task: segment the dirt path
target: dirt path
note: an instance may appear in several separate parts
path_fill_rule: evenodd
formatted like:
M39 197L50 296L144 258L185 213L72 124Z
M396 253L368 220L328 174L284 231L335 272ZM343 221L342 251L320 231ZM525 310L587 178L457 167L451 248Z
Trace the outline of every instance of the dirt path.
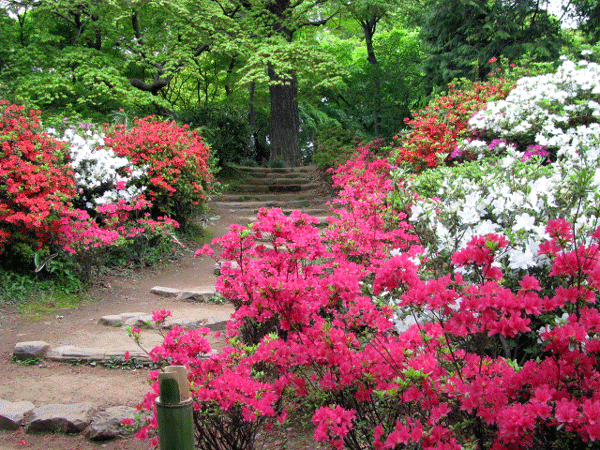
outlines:
M68 364L45 361L31 367L11 362L14 345L18 342L42 340L48 342L52 348L63 345L98 348L135 347L123 328L112 328L96 324L99 318L106 315L128 312L148 312L165 309L173 311L175 317L196 317L200 308L204 313L234 311L230 305L194 304L156 296L150 293L152 287L161 286L179 289L190 289L213 286L216 279L214 272L214 261L208 258L193 259L193 249L189 249L181 259L157 268L140 271L127 276L110 276L90 292L92 300L76 309L62 309L41 320L24 320L8 308L0 311L0 398L9 401L30 401L36 406L57 403L69 404L90 401L102 409L112 406L136 406L148 390L147 369L126 370ZM79 436L43 435L29 435L20 430L16 432L0 432L0 450L29 448L50 450L89 449L147 449L149 444L131 440L123 440L94 444ZM211 233L215 236L226 234L229 224L236 222L236 215L217 209L211 214L220 218L211 224ZM143 345L150 349L162 341L154 329L143 332ZM217 348L223 342L212 342Z

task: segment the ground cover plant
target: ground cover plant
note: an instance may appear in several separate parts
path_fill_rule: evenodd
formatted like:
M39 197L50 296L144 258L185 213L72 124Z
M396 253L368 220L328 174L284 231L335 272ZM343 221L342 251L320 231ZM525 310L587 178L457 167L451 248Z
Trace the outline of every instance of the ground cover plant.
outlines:
M344 187L335 208L339 210L331 228L320 234L314 218L297 212L286 218L279 210L262 210L252 227L233 226L230 233L215 242L222 270L216 288L237 307L227 331L230 345L217 355L208 356L207 330L174 329L166 335L165 343L151 352L156 361L186 365L190 371L201 448L252 449L257 425L282 422L296 407L311 411L315 439L337 448L362 449L457 449L594 448L600 436L600 427L596 419L600 406L599 386L600 316L596 303L600 284L598 202L595 183L600 179L600 143L597 136L597 84L587 89L577 82L581 70L596 71L594 64L566 64L546 80L545 91L558 84L577 99L554 117L553 95L540 97L532 90L521 93L519 86L537 86L542 79L522 80L514 90L520 101L489 105L479 137L486 140L486 156L456 170L457 193L444 182L450 168L417 176L391 169L390 163L363 152L336 171L333 179ZM491 126L511 116L514 108L547 108L535 117L552 119L553 127L535 123L539 130L553 130L547 142L558 142L555 151L546 143L512 141ZM145 436L154 425L152 411L157 385L141 405L151 416L139 436ZM458 146L480 158L471 140ZM215 250L206 246L200 253L212 254ZM511 194L522 202L508 203ZM504 186L498 177L506 169ZM538 132L524 131L538 140Z

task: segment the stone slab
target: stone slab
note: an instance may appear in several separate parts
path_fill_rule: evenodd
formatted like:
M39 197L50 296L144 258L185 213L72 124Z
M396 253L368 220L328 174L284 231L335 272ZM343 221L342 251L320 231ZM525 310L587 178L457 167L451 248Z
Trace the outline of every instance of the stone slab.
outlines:
M28 401L18 402L11 402L6 400L0 399L0 430L17 430L22 424L26 415L34 409L34 404Z
M204 303L209 302L213 298L215 294L215 290L197 291L187 291L185 290L180 292L180 294L175 299L179 301L194 302Z
M33 409L30 423L27 427L27 432L46 432L79 433L89 426L92 420L92 416L96 410L96 406L90 402L85 402L76 404L52 404L46 405Z
M100 325L115 327L120 327L123 325L124 321L123 317L120 315L107 315L100 318L97 323Z
M152 319L152 314L144 314L146 315L136 316L128 319L124 321L124 326L143 329L154 329L155 325Z
M181 290L166 287L156 286L152 288L151 288L150 292L155 295L163 297L171 297L173 298L178 296L181 291Z

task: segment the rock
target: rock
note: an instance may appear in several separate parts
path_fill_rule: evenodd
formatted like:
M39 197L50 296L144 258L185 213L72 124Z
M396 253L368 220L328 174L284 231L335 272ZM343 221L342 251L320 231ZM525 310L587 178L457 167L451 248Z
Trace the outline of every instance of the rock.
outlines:
M105 357L104 351L100 349L88 348L84 348L73 346L62 346L53 349L48 352L46 356L47 359L55 361L69 361L73 362L86 361L102 361Z
M124 320L126 320L135 317L147 315L149 314L145 312L125 312L118 315Z
M150 329L154 328L154 323L152 319L152 315L148 314L145 314L141 316L136 316L125 320L124 325L129 326L133 328Z
M123 317L120 315L107 315L102 317L98 320L98 324L107 326L118 327L122 326L124 321Z
M204 325L207 321L207 319L191 318L181 318L179 319L172 319L166 320L162 328L169 330L176 326L183 328L188 330L198 328Z
M226 329L227 323L230 319L230 314L218 314L213 316L212 316L207 319L203 326L207 327L212 331L221 331Z
M34 409L34 404L28 401L18 402L11 402L6 400L0 399L0 430L17 430L23 422L26 415Z
M215 292L211 290L206 291L181 291L179 295L175 299L181 301L194 302L204 302L202 303L208 302L212 299L215 294Z
M94 441L110 440L117 438L123 438L133 434L121 424L124 419L129 419L134 420L136 409L125 406L118 406L109 408L93 417L92 423L85 429L84 436L88 439Z
M152 288L151 288L150 292L155 295L157 295L163 297L177 297L181 291L177 289L175 289L164 287L156 286Z
M50 348L50 346L47 342L41 341L29 341L25 342L21 342L16 344L13 351L13 356L16 358L21 360L44 357Z
M91 422L92 416L96 409L95 405L89 402L67 405L63 404L51 404L33 409L31 421L27 428L27 432L49 432L78 433L84 430Z

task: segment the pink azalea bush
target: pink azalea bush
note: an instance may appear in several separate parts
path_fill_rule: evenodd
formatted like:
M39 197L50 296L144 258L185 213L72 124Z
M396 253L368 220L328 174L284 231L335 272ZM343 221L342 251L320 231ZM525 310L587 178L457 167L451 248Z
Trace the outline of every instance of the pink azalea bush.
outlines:
M599 227L584 246L569 222L556 218L547 222L547 239L539 250L550 266L549 278L523 274L516 288L503 287L503 272L495 262L505 249L508 241L496 233L473 237L464 248L454 252L446 274L436 275L426 267L426 258L402 213L389 206L384 193L395 189L387 180L385 161L371 160L365 152L338 171L348 187L341 195L353 220L331 219L339 229L320 233L315 219L298 212L286 217L279 211L262 209L252 227L232 226L229 234L214 241L221 254L206 246L200 253L211 254L222 264L217 290L237 307L227 330L229 346L211 356L205 330L173 330L166 335L165 343L151 352L155 361L184 365L189 368L199 433L218 440L218 445L202 440L201 448L252 448L258 427L284 420L294 408L312 408L315 439L339 449L388 449L418 447L425 449L523 449L531 447L558 448L566 441L582 448L600 438L600 428L594 416L600 406L599 385L600 315L595 304L600 281ZM152 411L157 385L141 406L151 414L139 436L144 436L155 426ZM376 214L384 214L401 224L402 234L386 227L386 220ZM460 268L469 269L469 282L456 270ZM361 230L368 239L356 240Z

